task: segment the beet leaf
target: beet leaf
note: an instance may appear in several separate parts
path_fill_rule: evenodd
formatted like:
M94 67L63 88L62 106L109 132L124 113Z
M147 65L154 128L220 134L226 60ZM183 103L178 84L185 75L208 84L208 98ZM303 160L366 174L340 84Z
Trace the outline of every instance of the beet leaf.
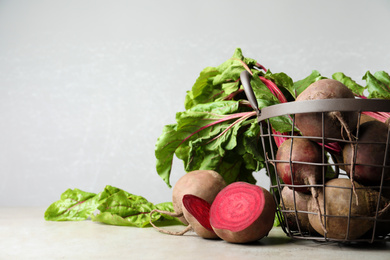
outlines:
M98 199L97 194L83 191L78 189L67 189L61 196L60 200L53 203L48 207L44 214L45 220L52 221L82 220L86 220L96 209L98 204Z
M339 81L349 88L356 96L363 96L365 88L362 86L356 83L352 78L345 75L345 74L341 72L337 72L332 75L332 78Z
M121 189L107 185L103 191L97 194L76 189L72 190L68 189L61 195L61 199L51 204L45 212L45 219L49 221L81 221L90 218L94 221L112 225L144 227L150 224L150 211L157 209L165 211L174 212L173 206L171 202L157 204L153 204L143 197L129 193ZM156 225L161 225L182 224L177 218L164 214L155 213L152 217Z
M176 118L177 124L168 125L164 127L162 135L157 139L155 153L157 160L157 170L162 179L170 186L169 179L172 166L173 156L175 155L184 162L186 171L202 169L215 169L221 167L227 163L223 158L226 156L226 151L235 151L237 144L237 136L248 128L250 123L255 122L255 112L250 110L239 101L219 101L211 103L197 105L186 111L177 113ZM239 165L235 162L235 167L229 166L232 171L226 172L226 176L237 176L240 170L235 168Z
M390 99L390 77L388 73L383 71L379 71L372 74L368 71L367 71L363 78L366 82L367 85L366 88L368 92L369 93L368 98Z

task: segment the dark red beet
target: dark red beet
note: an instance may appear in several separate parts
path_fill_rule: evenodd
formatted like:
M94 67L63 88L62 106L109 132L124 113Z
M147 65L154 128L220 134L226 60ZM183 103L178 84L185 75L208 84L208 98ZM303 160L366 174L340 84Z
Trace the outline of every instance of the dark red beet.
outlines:
M331 79L323 79L313 83L307 88L297 97L296 101L327 99L342 98L349 98L351 99L356 98L351 90L339 81ZM324 133L324 137L329 138L348 139L347 133L352 131L356 128L358 117L358 113L353 111L349 112L339 112L329 112L325 113L324 122L325 120ZM295 119L296 124L304 136L322 137L322 113L303 113L301 114L296 114ZM326 139L325 142L329 142Z
M369 121L362 124L359 129L358 142L356 149L356 158L353 176L353 180L365 185L379 185L382 177L382 170L384 169L384 181L390 181L390 168L383 168L385 156L385 151L388 129L387 125L379 121ZM344 163L349 164L345 166L346 173L350 173L353 160L355 145L345 145L343 152ZM386 165L390 166L390 151L387 152Z
M183 196L183 205L190 214L205 228L210 231L214 231L213 230L210 223L210 212L211 204L197 196L189 194L187 194Z
M286 161L290 162L276 162L276 169L279 176L285 184L293 185L296 191L305 192L310 191L315 202L317 202L317 208L320 213L320 208L318 204L318 188L313 186L305 187L294 186L297 185L313 185L322 183L322 166L315 163L322 163L322 152L319 145L305 138L292 138L285 141L278 149L276 157L277 160ZM325 227L321 226L325 233L326 232ZM319 223L323 223L321 219Z
M295 138L286 140L278 149L276 156L276 159L282 161L291 161L313 163L321 163L322 161L321 149L319 145L305 138ZM312 185L321 183L322 179L322 166L309 164L295 163L290 164L289 162L276 162L276 169L279 176L285 184L304 185ZM296 191L306 192L310 190L305 187L300 188L296 187ZM292 144L292 150L290 149Z

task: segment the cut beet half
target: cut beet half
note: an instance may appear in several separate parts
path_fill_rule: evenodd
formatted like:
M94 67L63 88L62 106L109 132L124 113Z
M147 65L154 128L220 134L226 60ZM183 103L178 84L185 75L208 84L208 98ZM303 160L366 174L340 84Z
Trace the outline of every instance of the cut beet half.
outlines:
M194 195L189 194L185 194L187 195L184 195L182 201L184 206L189 213L205 228L210 231L213 231L212 226L211 228L210 220L209 216L211 204L209 203L203 199Z
M213 228L229 230L233 232L241 231L252 225L259 217L263 211L265 203L266 203L264 194L262 188L258 186L243 182L237 182L232 184L231 184L219 192L212 205L210 211L210 223Z

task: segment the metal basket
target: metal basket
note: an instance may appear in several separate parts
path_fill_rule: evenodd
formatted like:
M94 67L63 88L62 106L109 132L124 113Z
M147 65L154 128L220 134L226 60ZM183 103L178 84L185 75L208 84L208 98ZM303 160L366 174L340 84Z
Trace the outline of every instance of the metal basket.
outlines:
M357 138L350 139L346 138L328 140L325 136L310 138L320 144L331 142L336 142L343 145L359 145L359 125L363 111L382 112L390 112L390 100L358 99L333 99L290 102L266 107L260 110L258 109L257 102L250 84L250 75L244 71L241 75L241 81L248 99L257 113L257 118L260 128L261 143L266 160L265 166L271 180L270 191L273 195L278 206L277 213L283 231L290 237L297 239L306 239L316 241L332 241L346 243L365 242L371 243L380 241L385 242L390 241L390 216L389 203L384 201L383 194L390 194L390 183L385 184L385 173L390 171L390 127L388 127L386 143L382 143L385 150L385 155L382 163L368 166L379 167L382 171L382 176L380 184L360 187L356 189L376 190L379 194L375 207L376 211L367 216L355 215L350 208L356 192L351 186L350 193L348 214L341 216L330 215L326 211L326 196L323 196L322 212L305 210L297 210L296 205L296 195L293 196L293 207L287 208L280 196L283 188L287 187L294 191L300 187L314 188L323 193L330 187L334 189L347 189L343 187L326 185L327 175L330 169L338 178L349 178L350 173L341 169L346 164L338 161L323 144L322 146L322 162L318 163L287 161L290 165L295 164L310 164L322 167L322 181L315 185L294 185L293 179L291 184L284 184L278 176L275 165L284 161L276 160L277 149L274 141L274 137L284 137L292 139L292 146L297 138L309 138L297 134L297 129L295 123L295 114L319 112L322 116L322 133L324 133L324 123L325 113L335 111L356 111L358 116L358 122L355 134ZM312 228L302 225L298 218L298 214L302 216L321 216L325 230L328 222L333 218L344 218L347 224L345 237L329 237L327 233L321 234ZM291 131L282 135L273 131L270 119L287 115L292 121ZM368 223L373 226L365 234L356 238L350 238L350 228L352 221ZM383 203L387 205L387 215L383 215ZM356 152L351 163L353 169L356 161ZM383 226L387 227L383 233Z

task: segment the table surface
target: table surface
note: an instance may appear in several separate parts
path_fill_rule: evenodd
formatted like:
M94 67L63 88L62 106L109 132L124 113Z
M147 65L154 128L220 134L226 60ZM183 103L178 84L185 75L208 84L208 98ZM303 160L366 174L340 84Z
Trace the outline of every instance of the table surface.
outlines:
M53 222L44 220L45 208L11 208L0 208L0 259L151 259L238 259L242 260L259 258L266 259L306 259L310 258L323 259L379 259L390 259L390 243L355 245L347 245L336 243L329 243L292 239L287 237L280 228L273 228L268 237L249 245L232 244L221 240L208 240L197 237L195 233L189 232L182 236L174 236L161 233L151 227L143 228L114 226L97 223L89 220L74 222ZM165 228L174 231L182 230L184 226L170 226Z

